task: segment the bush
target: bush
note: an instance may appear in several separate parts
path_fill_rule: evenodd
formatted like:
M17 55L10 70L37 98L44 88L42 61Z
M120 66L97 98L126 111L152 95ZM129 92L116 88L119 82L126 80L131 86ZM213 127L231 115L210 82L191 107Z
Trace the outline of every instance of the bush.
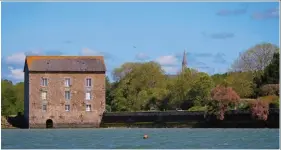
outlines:
M252 114L253 117L259 120L267 120L267 119L269 112L269 103L266 101L264 101L260 99L258 99L258 100L250 102L250 106Z
M106 104L105 112L111 112L111 106L107 105Z
M209 104L208 112L216 115L218 119L223 120L224 118L224 113L232 106L237 106L238 103L240 99L239 95L231 88L231 87L221 86L220 85L216 87L211 91L211 95L212 99L210 103Z
M249 102L253 101L251 100L241 100L238 104L238 109L241 110L250 110L250 107Z
M259 99L269 104L269 108L279 108L279 97L274 95L272 95L268 96L260 97Z
M269 105L270 108L278 108L279 110L279 98L275 100L271 103Z
M275 95L279 95L279 84L265 84L267 85L263 85L260 89L260 95L262 96Z
M194 106L190 108L186 111L203 111L207 110L207 107L205 106Z

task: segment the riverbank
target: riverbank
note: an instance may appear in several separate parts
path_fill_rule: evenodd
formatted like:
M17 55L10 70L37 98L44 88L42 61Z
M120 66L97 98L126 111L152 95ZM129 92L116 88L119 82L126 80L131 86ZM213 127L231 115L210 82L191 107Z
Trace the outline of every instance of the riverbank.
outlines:
M192 111L194 112L186 111L182 111L160 112L119 112L105 113L100 127L105 128L118 127L141 128L279 128L279 109L271 109L268 116L267 120L258 120L253 117L250 111L230 111L226 112L224 120L218 120L216 116L212 115L209 115L204 112L200 111Z
M279 128L279 109L271 109L268 116L267 120L259 120L255 119L249 111L230 111L225 113L224 120L218 120L216 116L207 114L201 111L192 111L194 112L186 111L157 112L118 112L104 113L102 119L100 126L100 128ZM23 128L23 116L5 117L1 116L1 128ZM75 126L69 123L69 126L63 126L60 128L86 128L90 126ZM41 126L44 128L44 125Z
M255 121L235 121L237 122L230 121L210 122L190 122L186 121L188 122L170 122L160 123L150 122L146 122L126 123L102 123L100 127L103 128L279 128L279 126L278 122Z

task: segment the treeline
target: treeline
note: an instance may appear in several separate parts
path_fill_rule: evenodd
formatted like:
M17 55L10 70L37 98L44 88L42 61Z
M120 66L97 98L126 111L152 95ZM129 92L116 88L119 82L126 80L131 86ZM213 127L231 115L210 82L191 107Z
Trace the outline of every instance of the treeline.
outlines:
M157 110L161 111L174 110L179 108L190 111L207 111L211 113L216 113L222 120L224 112L230 109L246 109L251 110L257 116L265 115L269 107L279 108L279 48L273 44L267 43L263 43L254 46L242 53L232 65L229 72L222 74L216 74L211 76L206 73L195 70L187 67L183 72L179 72L176 76L167 76L159 64L155 62L149 62L139 63L131 62L125 63L121 66L113 71L114 82L110 83L107 77L106 82L106 111L148 111ZM24 87L23 82L13 85L9 80L1 80L2 106L2 115L10 115L19 112L23 112ZM261 110L265 113L260 114Z
M23 113L24 107L24 83L22 82L20 82L14 85L11 81L7 80L1 80L1 115L4 116L15 115L19 112Z
M270 107L279 108L279 48L273 44L267 43L262 43L254 46L242 53L232 65L229 72L222 74L216 74L211 76L207 74L187 67L183 72L178 73L177 76L167 76L158 63L154 62L136 63L134 62L124 63L121 67L114 70L113 75L115 82L111 83L107 80L107 111L139 111L158 110L162 111L169 110L174 110L178 108L191 111L205 111L212 112L222 116L224 112L230 109L251 109L253 113L257 112Z

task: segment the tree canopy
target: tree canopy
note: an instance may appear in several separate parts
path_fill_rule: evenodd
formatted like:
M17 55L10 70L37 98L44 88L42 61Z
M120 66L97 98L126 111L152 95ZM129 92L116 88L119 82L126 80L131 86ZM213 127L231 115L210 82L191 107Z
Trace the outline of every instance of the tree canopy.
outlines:
M126 62L112 72L114 81L112 83L106 76L106 111L141 111L162 110L162 111L179 108L187 110L203 110L206 108L216 110L215 108L221 109L220 114L229 107L228 103L236 102L237 99L244 98L249 98L260 99L260 96L268 96L272 95L279 96L279 52L277 52L279 48L272 44L268 43L262 43L255 46L242 53L233 64L231 72L227 72L223 74L215 74L211 76L206 73L195 70L196 69L186 68L181 72L175 75L171 76L166 75L160 64L152 61L139 63L133 62ZM1 99L2 107L1 111L3 115L11 115L19 112L23 112L24 106L24 83L21 82L14 85L11 81L5 80L1 80L1 91L2 97ZM279 99L275 99L274 104L279 104ZM221 103L224 105L216 105Z
M2 115L14 115L18 113L19 112L23 112L24 106L24 86L23 82L17 83L15 86L11 81L5 80L1 80L1 111Z
M242 72L249 71L259 71L264 70L266 66L268 66L271 61L273 57L273 54L279 51L279 49L277 46L270 43L262 43L254 46L245 51L246 52L241 53L237 60L233 63L232 68L233 71L244 71Z

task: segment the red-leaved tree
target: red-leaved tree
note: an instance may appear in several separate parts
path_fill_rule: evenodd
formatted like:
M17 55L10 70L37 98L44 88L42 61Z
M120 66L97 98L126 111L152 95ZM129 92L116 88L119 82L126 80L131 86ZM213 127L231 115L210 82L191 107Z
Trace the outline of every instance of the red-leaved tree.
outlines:
M251 102L250 101L250 106L252 114L253 117L259 120L267 120L269 112L269 103L266 101L264 101L259 99Z
M212 105L213 113L215 113L218 119L223 120L224 118L224 114L227 110L227 108L231 105L237 105L240 99L239 95L230 87L229 87L218 85L211 91Z

